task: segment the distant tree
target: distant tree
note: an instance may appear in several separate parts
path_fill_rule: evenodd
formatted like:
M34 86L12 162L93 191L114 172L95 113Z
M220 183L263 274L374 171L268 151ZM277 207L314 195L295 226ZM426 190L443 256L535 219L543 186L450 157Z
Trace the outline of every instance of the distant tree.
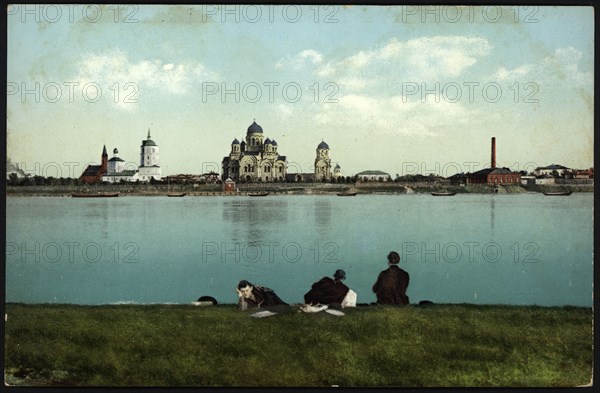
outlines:
M19 181L18 175L16 173L11 173L9 176L8 180L7 178L7 184L13 186L14 186L18 185Z

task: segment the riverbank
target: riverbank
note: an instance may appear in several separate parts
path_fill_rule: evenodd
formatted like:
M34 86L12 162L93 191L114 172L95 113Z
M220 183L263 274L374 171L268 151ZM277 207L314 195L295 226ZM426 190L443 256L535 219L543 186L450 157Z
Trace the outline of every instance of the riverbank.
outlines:
M373 306L344 310L346 315L339 317L324 313L312 314L299 313L297 307L292 307L277 315L262 319L249 317L252 312L242 312L232 305L198 307L183 305L115 305L99 306L7 304L5 310L5 382L10 385L39 386L306 386L310 387L387 386L420 387L461 386L576 386L589 384L592 373L592 312L591 308L455 305L411 306L400 308Z
M72 193L119 193L119 196L166 196L170 194L184 194L188 196L243 196L257 192L267 192L271 195L323 195L352 192L359 194L427 194L432 192L445 190L450 192L483 194L498 193L557 192L561 191L582 192L594 192L593 184L556 185L532 186L511 185L494 187L489 185L461 185L433 183L358 182L352 184L320 183L247 183L239 184L237 192L223 192L221 185L215 184L201 185L195 184L170 186L162 184L99 184L74 187L58 186L7 186L6 193L11 196L45 196L70 197Z

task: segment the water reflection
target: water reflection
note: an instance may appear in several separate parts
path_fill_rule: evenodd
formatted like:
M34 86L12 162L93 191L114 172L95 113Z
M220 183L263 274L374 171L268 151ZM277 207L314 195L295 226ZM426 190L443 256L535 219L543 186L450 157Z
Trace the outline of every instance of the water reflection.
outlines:
M495 221L495 199L493 195L492 194L492 198L490 198L490 205L491 223L491 227L492 231L494 229Z
M231 235L233 241L259 242L264 241L267 237L266 232L266 228L277 228L279 225L284 226L288 221L288 201L282 200L256 199L248 196L248 198L225 202L222 216L224 222L231 223Z
M315 226L317 230L321 236L325 236L330 233L331 225L331 202L329 198L327 199L316 199L314 203L314 218Z
M87 208L82 211L81 217L82 221L89 223L91 225L98 225L101 229L101 239L108 239L110 231L109 224L109 218L110 210L112 210L112 205L105 200L102 201L95 201L90 203Z

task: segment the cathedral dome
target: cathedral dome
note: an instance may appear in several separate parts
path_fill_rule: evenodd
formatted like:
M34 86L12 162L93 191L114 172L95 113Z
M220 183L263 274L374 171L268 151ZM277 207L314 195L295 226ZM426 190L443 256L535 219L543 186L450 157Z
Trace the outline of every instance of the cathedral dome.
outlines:
M149 139L145 140L142 143L143 146L157 146L155 142L153 140Z
M275 140L271 140L273 141L271 142L273 146L277 146L277 142Z
M317 149L329 149L329 148L328 144L323 141L318 145Z
M113 155L114 153L115 155L119 153L117 148L116 147L113 151Z
M240 143L237 138L231 143L234 145L240 144Z
M267 138L264 143L266 145L271 145L272 143L272 141L268 138Z
M248 128L247 131L248 134L253 133L263 133L263 130L261 126L259 125L254 121Z

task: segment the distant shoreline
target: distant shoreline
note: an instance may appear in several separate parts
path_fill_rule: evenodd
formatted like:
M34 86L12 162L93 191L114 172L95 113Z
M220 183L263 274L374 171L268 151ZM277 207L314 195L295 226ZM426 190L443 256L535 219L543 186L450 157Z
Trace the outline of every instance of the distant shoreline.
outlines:
M165 196L184 193L186 197L203 196L246 196L253 193L267 192L271 195L335 195L339 193L355 192L359 195L364 194L428 194L432 192L445 190L451 192L477 194L491 194L496 188L499 194L509 193L513 194L533 192L556 192L560 191L583 192L594 192L594 184L566 184L529 186L515 185L498 186L486 185L461 185L437 183L409 183L379 182L366 182L349 184L321 183L251 183L239 184L237 192L223 192L220 184L202 185L184 185L170 186L159 184L154 185L146 184L102 184L72 187L66 186L7 186L6 196L39 196L70 197L72 193L96 194L101 193L119 193L119 197L130 196Z

